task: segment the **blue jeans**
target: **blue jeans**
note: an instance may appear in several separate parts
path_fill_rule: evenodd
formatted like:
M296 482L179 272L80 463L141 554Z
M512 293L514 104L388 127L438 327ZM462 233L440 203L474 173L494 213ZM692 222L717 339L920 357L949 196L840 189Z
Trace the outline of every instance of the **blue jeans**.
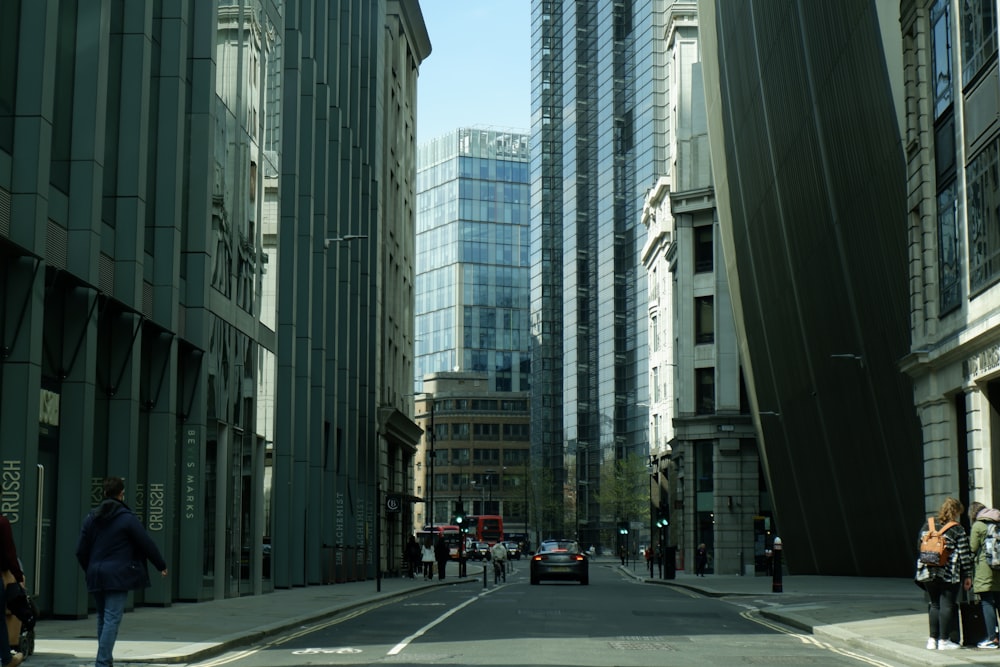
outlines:
M982 602L982 609L986 627L988 640L993 640L997 638L997 607L1000 602L1000 594L993 591L978 592L978 594Z
M95 667L111 667L113 659L112 655L118 632L119 627L124 611L128 595L128 591L105 591L94 593L97 618L98 649Z

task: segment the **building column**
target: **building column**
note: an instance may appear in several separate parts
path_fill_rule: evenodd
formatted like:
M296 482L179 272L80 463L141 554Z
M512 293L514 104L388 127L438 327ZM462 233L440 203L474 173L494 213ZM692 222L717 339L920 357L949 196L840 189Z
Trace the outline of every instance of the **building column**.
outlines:
M146 481L144 491L144 524L166 560L171 572L175 572L173 529L177 518L176 505L177 488L173 473L176 463L177 421L177 345L173 335L164 331L149 331L147 343L148 385L144 393L144 404L148 412L144 437L146 444L144 455L145 465L141 475ZM154 576L151 580L151 587L145 591L144 602L162 606L169 605L172 599L170 580Z
M60 373L64 375L58 387L59 401L59 433L57 449L55 453L56 470L46 471L46 484L57 484L55 516L56 520L54 554L75 553L82 522L88 510L100 501L100 476L92 471L96 421L95 408L97 397L96 377L98 337L97 301L99 297L96 290L70 287L64 295L53 294L51 298L64 299L64 335L60 340ZM82 570L78 567L69 568L56 566L52 570L53 613L59 616L86 617L89 603Z
M945 498L954 493L958 482L957 473L953 464L953 454L956 450L955 436L957 432L953 407L946 398L938 396L917 404L916 408L921 424L923 438L923 453L925 476L924 486L925 492L925 514L935 513Z

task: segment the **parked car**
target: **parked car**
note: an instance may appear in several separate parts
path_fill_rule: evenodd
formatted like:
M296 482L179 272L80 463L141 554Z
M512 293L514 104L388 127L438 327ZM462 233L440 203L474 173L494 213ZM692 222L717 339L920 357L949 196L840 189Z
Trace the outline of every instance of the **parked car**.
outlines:
M589 585L589 560L576 540L556 540L542 542L530 562L530 585L537 585L543 580L575 580L584 585Z

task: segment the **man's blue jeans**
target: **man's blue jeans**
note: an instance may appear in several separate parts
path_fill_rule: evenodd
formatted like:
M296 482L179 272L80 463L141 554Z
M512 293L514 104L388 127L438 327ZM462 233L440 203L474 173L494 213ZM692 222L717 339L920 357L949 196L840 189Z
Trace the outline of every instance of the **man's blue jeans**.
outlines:
M97 616L98 649L95 667L112 667L112 655L118 632L119 627L124 611L128 595L128 591L106 591L94 593Z

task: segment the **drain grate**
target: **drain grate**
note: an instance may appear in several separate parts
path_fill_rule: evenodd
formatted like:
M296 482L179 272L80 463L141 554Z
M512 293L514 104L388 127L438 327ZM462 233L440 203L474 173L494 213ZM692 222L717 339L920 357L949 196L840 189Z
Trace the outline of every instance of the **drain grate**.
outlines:
M637 651L674 651L677 649L665 640L667 638L654 636L628 636L609 641L609 646L614 649L618 650Z

